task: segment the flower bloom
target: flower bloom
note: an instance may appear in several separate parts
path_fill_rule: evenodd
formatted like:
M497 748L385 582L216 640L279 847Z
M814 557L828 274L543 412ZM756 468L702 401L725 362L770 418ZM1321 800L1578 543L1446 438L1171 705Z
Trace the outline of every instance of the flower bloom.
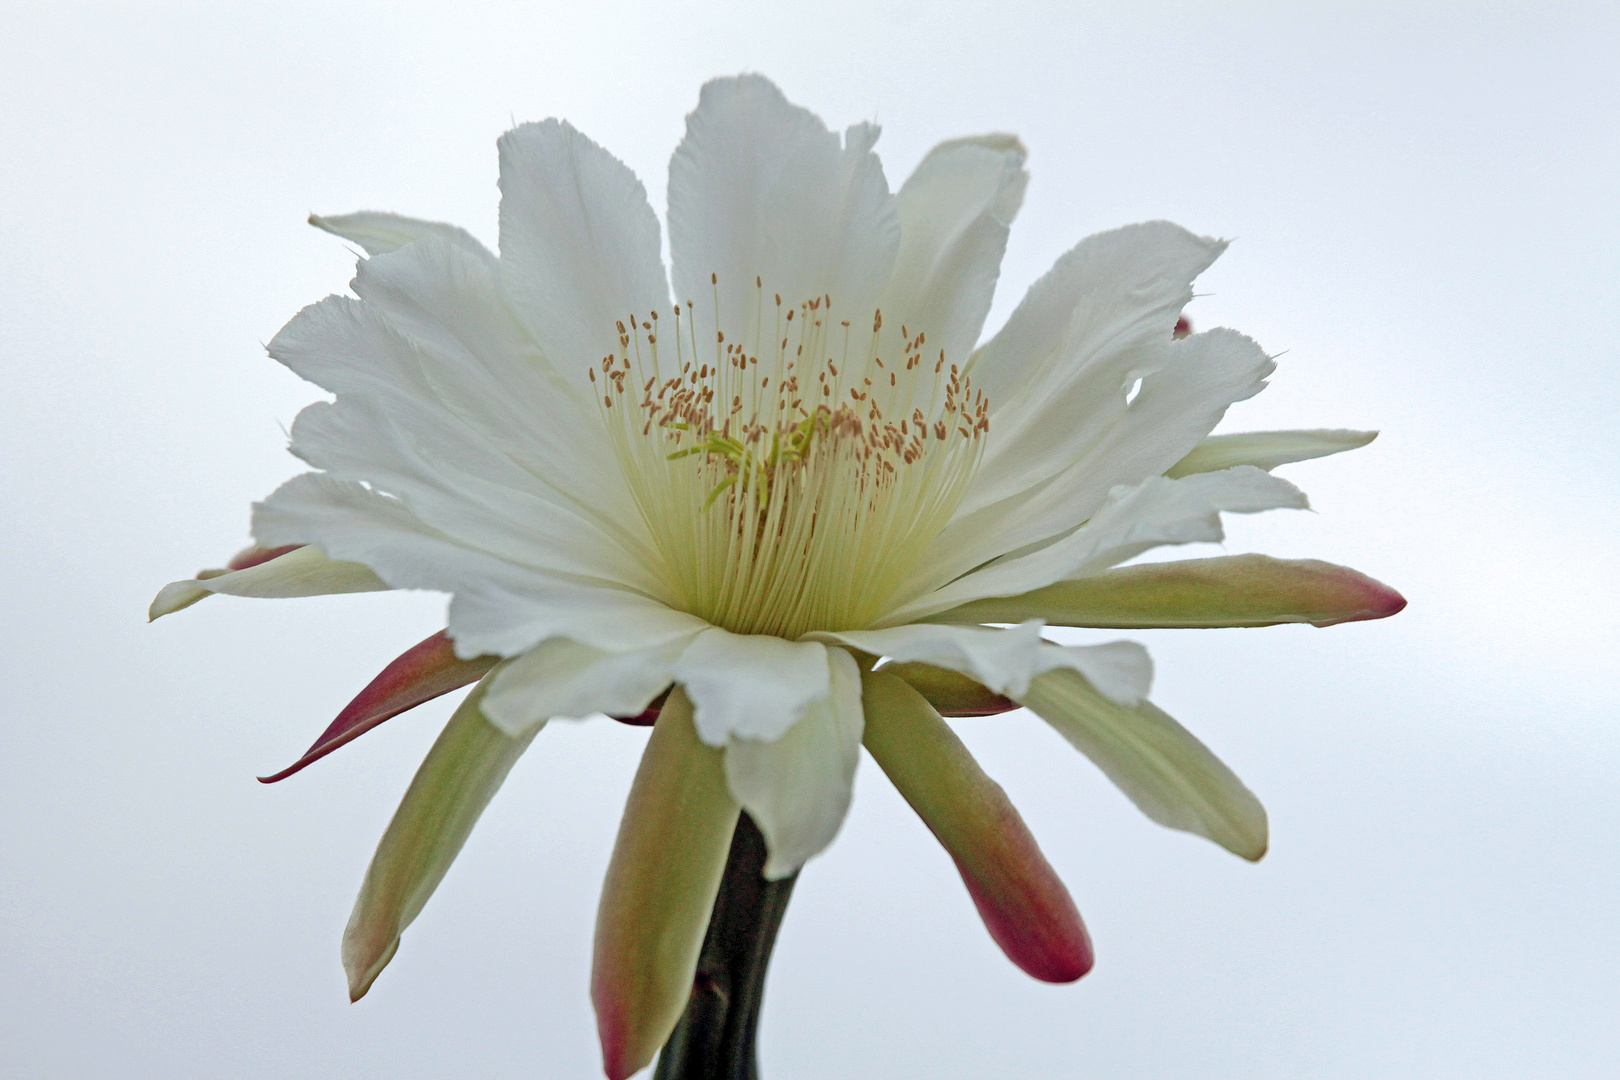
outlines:
M608 1074L623 1078L649 1061L680 1013L739 807L754 818L769 845L768 877L789 876L832 840L846 814L862 743L947 848L997 943L1032 976L1068 982L1091 967L1091 948L1074 905L1010 803L940 717L1028 706L1095 762L1150 817L1257 860L1267 845L1260 803L1200 742L1146 700L1152 667L1140 645L1063 646L1043 639L1044 626L1195 627L1337 622L1391 615L1405 603L1391 590L1344 567L1247 555L1116 568L1155 546L1221 539L1220 514L1307 505L1271 467L1364 445L1371 433L1314 430L1209 436L1229 405L1259 392L1274 363L1253 340L1226 329L1191 334L1181 317L1194 280L1226 246L1165 222L1139 224L1083 240L1035 284L1001 330L976 348L1026 179L1023 145L1007 134L946 141L891 193L865 122L837 135L757 75L709 82L670 165L667 211L674 294L660 256L660 227L641 184L624 165L563 121L524 124L500 139L500 256L452 226L369 212L311 221L364 247L352 291L305 308L269 344L271 356L335 396L299 414L290 449L312 467L254 506L255 551L159 594L154 617L213 593L282 597L409 587L450 593L448 628L398 659L344 711L298 767L420 701L477 681L420 770L375 856L345 938L344 959L357 998L387 962L512 764L552 718L658 715L627 806L600 909L593 989Z

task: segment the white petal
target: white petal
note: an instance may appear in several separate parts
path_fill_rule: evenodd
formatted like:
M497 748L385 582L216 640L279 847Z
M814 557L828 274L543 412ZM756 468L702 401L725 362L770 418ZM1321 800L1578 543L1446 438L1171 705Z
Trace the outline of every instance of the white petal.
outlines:
M893 264L901 229L880 163L870 148L878 133L873 125L852 126L843 142L809 111L791 104L769 80L755 74L713 80L702 88L698 108L688 116L686 134L670 163L668 207L676 301L693 300L705 307L718 295L719 325L728 338L755 350L761 325L775 321L774 293L790 306L830 294L836 317L868 320ZM696 328L700 335L714 333L709 319L701 318Z
M562 376L547 363L508 306L494 269L453 246L430 237L399 251L362 261L352 284L361 301L333 297L304 309L271 340L269 353L297 374L338 395L363 395L382 402L399 415L457 432L461 440L481 444L488 454L503 455L554 488L597 503L597 491L614 480L607 439L594 414L584 380Z
M428 238L435 238L462 248L492 266L496 258L487 248L464 229L450 224L421 220L385 212L363 211L344 215L322 216L311 214L308 219L309 224L358 244L370 255L382 254Z
M656 696L672 684L674 663L693 635L689 633L659 647L613 653L565 638L547 640L503 667L494 680L483 707L491 721L513 736L554 718L584 718L600 712L629 717L641 713Z
M1033 679L1042 672L1062 668L1078 670L1112 698L1130 704L1145 696L1151 684L1152 664L1145 649L1133 642L1114 642L1096 646L1060 646L1041 640L1042 622L1032 620L1006 630L975 626L913 624L879 630L809 635L819 640L835 642L895 661L921 661L967 674L996 693L1017 699L1027 691Z
M177 581L165 586L150 605L148 619L155 619L182 609L209 595L217 593L262 598L298 597L386 590L391 587L363 564L330 559L314 546L303 546L278 557L248 568L214 575L206 578Z
M1042 647L1041 673L1060 670L1076 671L1106 697L1122 705L1133 706L1143 701L1151 688L1153 673L1152 659L1146 649L1136 642L1116 641L1093 646L1061 646L1048 643Z
M525 652L536 644L556 637L566 637L605 651L615 652L655 647L673 639L701 631L709 625L702 620L635 593L621 589L583 585L556 578L529 576L522 580L465 580L456 590L449 607L449 630L457 645L457 653L465 657L490 654L509 656Z
M733 737L725 752L725 768L729 789L759 827L766 840L769 854L764 872L767 879L774 880L789 876L833 841L850 804L863 731L860 674L854 659L841 648L827 650L830 673L830 694L810 706L796 723L774 741Z
M949 362L960 364L971 354L991 304L1010 225L1021 203L1029 175L1023 168L1026 151L1015 135L990 135L948 141L931 150L895 196L902 231L893 276L881 304L887 325L905 325L913 337L920 331L926 332L928 356L943 348Z
M442 242L427 240L362 263L355 285L363 301L332 298L302 311L271 343L271 353L298 373L338 393L337 403L310 406L294 425L293 451L342 478L364 481L403 499L424 522L486 550L553 569L647 588L644 529L592 415L546 368L507 309L489 268Z
M572 500L562 499L504 457L480 453L478 446L455 438L456 433L424 422L415 424L380 405L360 398L344 398L335 403L318 403L305 408L294 423L292 449L300 457L337 479L362 481L402 502L418 519L447 538L518 564L648 590L657 589L657 580L631 550L634 538L609 528L594 515L586 516Z
M1227 243L1196 235L1170 222L1156 221L1126 227L1091 236L1066 253L1031 288L1004 326L975 356L967 372L991 400L993 416L1022 402L1041 403L1053 392L1069 386L1102 360L1145 342L1169 338L1181 310L1192 299L1191 282L1220 255Z
M1173 719L1146 701L1129 708L1110 700L1074 671L1056 670L1037 677L1021 701L1095 762L1116 785L1154 822L1206 837L1246 859L1258 860L1267 847L1267 819L1262 805L1224 764Z
M660 253L660 231L643 186L628 167L568 124L554 119L518 126L499 139L501 271L509 295L546 356L561 373L583 376L584 370L618 348L615 320L646 319L654 308L668 315L669 295Z
M815 639L835 642L895 661L923 661L967 673L997 693L1015 696L1025 691L1040 665L1042 622L1033 620L1010 629L924 624L901 626L880 630L814 634Z
M1097 511L1112 488L1166 472L1219 422L1229 405L1260 392L1275 364L1254 341L1232 331L1218 329L1177 341L1167 336L1138 348L1129 375L1141 379L1140 392L1126 405L1127 382L1096 389L1102 395L1088 417L1063 411L1078 406L1059 397L1025 414L1024 427L999 435L1005 454L975 478L972 498L981 503L977 512L965 512L940 539L940 547L958 552L956 560L939 572L953 575L1010 551L1062 534ZM1013 451L1028 452L1028 460L1013 460Z
M804 715L811 703L827 697L830 677L826 646L816 642L792 642L765 635L738 635L712 627L697 636L675 664L675 679L683 684L695 707L694 721L698 734L707 745L723 747L733 736L773 742Z
M1047 547L984 567L894 611L880 622L893 626L925 617L981 597L1018 595L1057 581L1100 571L1161 545L1220 540L1224 536L1219 517L1220 512L1250 513L1275 508L1308 508L1306 497L1293 485L1247 465L1215 473L1203 473L1175 480L1154 476L1133 487L1115 488L1105 506L1082 527Z
M366 564L393 587L427 589L455 593L449 609L449 630L460 656L516 655L551 637L566 636L598 648L621 650L649 647L703 628L706 624L638 594L603 583L570 578L509 562L459 543L419 521L401 502L356 484L316 473L296 477L254 508L253 532L266 547L287 543L313 543L335 556Z
M1327 456L1365 446L1377 437L1377 432L1336 429L1250 432L1208 436L1202 440L1166 473L1173 478L1200 472L1215 471L1241 465L1252 465L1267 471L1284 464Z
M478 708L488 677L461 704L421 765L375 852L344 934L342 955L350 986L351 1001L363 995L397 950L401 934L415 919L445 875L491 798L539 730L539 725L517 739L505 735L487 722Z

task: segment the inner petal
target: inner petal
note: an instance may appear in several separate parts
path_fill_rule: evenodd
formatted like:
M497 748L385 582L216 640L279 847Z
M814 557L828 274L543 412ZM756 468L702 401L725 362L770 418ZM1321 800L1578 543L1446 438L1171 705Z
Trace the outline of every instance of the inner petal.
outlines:
M795 638L812 631L864 628L905 598L898 593L956 508L981 457L990 404L920 327L884 328L881 311L858 319L837 310L828 294L787 304L755 278L750 341L727 341L714 303L678 306L661 321L659 311L618 323L618 348L587 370L611 442L656 545L663 602L734 632Z

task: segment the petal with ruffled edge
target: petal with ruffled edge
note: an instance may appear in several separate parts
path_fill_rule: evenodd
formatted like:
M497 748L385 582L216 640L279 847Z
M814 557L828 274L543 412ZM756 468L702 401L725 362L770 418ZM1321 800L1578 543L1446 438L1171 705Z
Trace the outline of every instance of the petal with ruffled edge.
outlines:
M459 707L421 765L380 842L364 880L343 939L342 955L352 1001L361 998L397 951L401 935L419 913L445 875L483 811L540 728L513 739L489 724L478 708L488 681L488 676Z
M513 735L555 718L582 718L601 713L629 716L640 715L672 682L675 663L696 632L682 629L667 643L648 648L612 652L560 637L546 641L506 665L493 683L484 707L492 722Z
M1218 541L1224 537L1219 515L1223 512L1251 513L1274 508L1308 508L1306 497L1295 486L1248 465L1214 473L1199 474L1175 480L1156 475L1132 487L1121 486L1111 492L1107 504L1081 528L1043 548L989 565L895 610L879 621L880 625L895 625L915 621L983 597L1017 595L1068 578L1097 573L1160 545Z
M707 745L723 747L735 736L769 742L779 739L811 706L829 695L831 678L826 646L814 641L792 642L766 635L737 635L715 627L698 634L673 667L676 680L684 686L694 705L696 730Z
M1041 621L1032 620L1011 628L914 624L879 630L811 634L811 638L837 643L898 662L919 661L966 673L994 692L1019 699L1038 674L1061 667L1079 671L1110 696L1130 705L1144 697L1151 686L1152 666L1145 649L1133 642L1114 642L1093 646L1060 646L1041 640Z
M837 312L868 320L892 269L900 234L899 222L878 157L870 151L879 131L871 124L852 125L842 141L811 112L790 103L775 85L760 75L713 79L702 88L698 108L687 117L686 134L670 162L668 198L670 245L676 301L719 299L719 329L754 352L763 326L775 320L773 292L790 305L829 295ZM696 328L703 335L714 333L705 319Z
M1257 554L1135 565L1053 584L1022 595L981 599L928 618L940 623L1015 622L1033 618L1057 625L1103 628L1180 628L1255 627L1306 622L1318 627L1389 617L1403 609L1406 602L1395 590L1352 569L1316 560L1282 560Z
M669 293L660 256L660 229L641 182L627 166L566 122L553 119L519 126L499 138L501 274L508 293L542 350L559 372L583 379L587 368L618 349L617 321L647 319L652 310L668 311Z
M1029 174L1023 168L1027 151L1015 135L995 134L950 140L933 148L897 192L895 202L902 229L894 271L881 303L886 323L927 334L927 356L941 349L950 363L963 364L976 342L990 308L1011 223L1021 205Z
M1368 444L1377 437L1378 432L1340 429L1316 429L1235 433L1207 436L1165 473L1172 478L1203 472L1216 471L1240 465L1252 465L1267 471L1284 464L1323 457L1359 448Z
M843 648L826 649L830 679L828 695L811 703L800 718L774 741L733 736L725 751L725 771L731 792L753 819L766 840L769 855L763 872L768 880L778 880L796 872L810 858L822 851L835 838L850 805L863 730L860 671L854 659Z
M738 817L738 806L727 787L721 752L699 740L686 694L677 686L665 704L651 734L631 788L604 885L597 918L591 989L606 1072L610 1080L623 1080L648 1064L671 1032L688 999L700 949Z
M1077 671L1055 668L1036 677L1020 700L1090 758L1152 821L1203 836L1251 862L1262 858L1267 846L1267 823L1264 808L1235 775L1198 740L1149 701L1125 706L1100 692Z
M1031 976L1048 982L1070 982L1089 972L1093 962L1092 946L1074 903L1002 788L986 775L954 732L913 688L881 670L864 677L862 702L867 718L864 742L876 761L952 857L988 930L1010 959Z
M153 620L183 609L212 594L267 598L285 598L388 590L390 585L361 563L329 559L317 547L299 546L277 557L236 571L206 572L207 576L173 582L165 586L149 606L149 619Z
M422 220L386 212L362 211L348 214L325 216L310 214L307 223L327 232L359 244L366 253L373 256L396 250L408 244L431 238L444 241L466 250L492 266L496 258L486 247L463 228L445 223Z

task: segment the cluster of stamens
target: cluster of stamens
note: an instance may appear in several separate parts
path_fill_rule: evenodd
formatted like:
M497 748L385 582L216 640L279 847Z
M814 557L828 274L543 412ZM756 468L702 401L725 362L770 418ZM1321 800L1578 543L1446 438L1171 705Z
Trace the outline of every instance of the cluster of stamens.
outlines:
M795 637L810 630L854 629L868 624L894 603L914 574L919 558L952 514L978 460L989 424L989 403L942 350L930 357L925 331L901 327L898 359L883 360L883 314L874 311L870 338L853 354L850 319L833 320L830 295L786 307L774 297L774 333L769 328L762 281L755 279L757 306L744 342L727 340L718 317L718 289L712 330L691 301L673 309L674 349L660 345L659 312L617 323L618 349L588 370L603 417L655 546L671 604L736 632Z

